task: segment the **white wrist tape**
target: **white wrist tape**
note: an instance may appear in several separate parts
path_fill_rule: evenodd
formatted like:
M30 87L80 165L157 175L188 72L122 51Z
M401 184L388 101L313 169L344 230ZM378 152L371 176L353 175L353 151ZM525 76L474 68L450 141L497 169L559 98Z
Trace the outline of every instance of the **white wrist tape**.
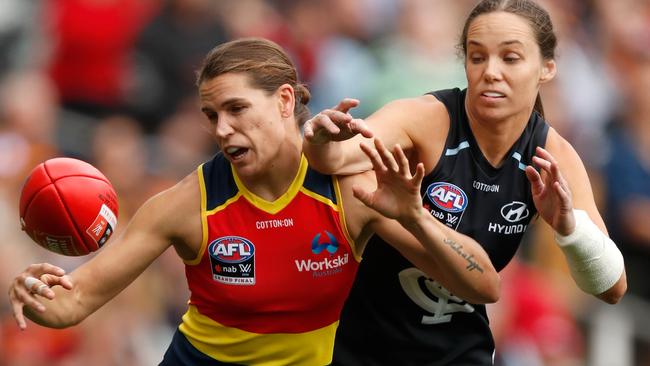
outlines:
M604 293L618 281L624 270L624 262L622 254L614 242L595 225L585 211L573 209L576 225L574 232L567 236L563 236L556 233L555 238L566 257L571 274L578 286L584 291L590 294L597 295Z

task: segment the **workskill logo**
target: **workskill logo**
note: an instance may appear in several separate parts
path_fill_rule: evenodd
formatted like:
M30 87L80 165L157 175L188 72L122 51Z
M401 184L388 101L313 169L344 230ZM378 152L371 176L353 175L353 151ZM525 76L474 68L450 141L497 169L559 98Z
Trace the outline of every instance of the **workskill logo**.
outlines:
M314 236L311 242L311 248L312 254L317 258L313 258L295 260L295 264L298 272L306 272L311 273L313 277L321 277L330 276L342 272L342 267L349 263L349 253L335 255L339 248L339 242L333 234L325 230L323 236L320 231Z

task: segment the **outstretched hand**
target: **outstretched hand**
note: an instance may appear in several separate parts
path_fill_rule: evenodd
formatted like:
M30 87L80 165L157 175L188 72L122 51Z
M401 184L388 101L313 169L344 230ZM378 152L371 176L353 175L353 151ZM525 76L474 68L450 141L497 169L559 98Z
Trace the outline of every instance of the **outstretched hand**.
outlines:
M360 134L368 138L374 137L363 119L353 118L349 112L349 110L359 105L359 101L355 99L345 98L339 102L339 104L331 109L324 110L305 122L303 129L304 137L309 143L316 144L325 144L331 141L341 141L349 139L355 135Z
M43 312L47 309L39 300L37 296L44 297L51 300L55 298L55 294L51 287L59 285L69 290L73 287L72 283L62 268L46 263L32 264L22 273L14 279L9 289L9 297L13 312L14 317L20 329L26 329L26 323L23 308L26 306L38 312Z
M527 166L525 172L527 177L531 184L533 200L539 214L555 231L561 235L569 235L574 231L575 225L575 219L573 212L572 194L566 181L560 171L558 163L550 153L541 147L537 147L536 154L533 158L533 163L541 169L542 174L538 173L532 166Z
M374 141L374 149L362 142L360 145L362 150L371 160L377 181L377 188L373 193L356 186L352 187L354 196L367 206L375 210L388 218L395 219L403 223L413 220L422 213L422 203L420 193L420 188L424 175L424 167L422 163L417 164L415 175L410 174L409 162L399 144L395 146L392 154L377 137Z

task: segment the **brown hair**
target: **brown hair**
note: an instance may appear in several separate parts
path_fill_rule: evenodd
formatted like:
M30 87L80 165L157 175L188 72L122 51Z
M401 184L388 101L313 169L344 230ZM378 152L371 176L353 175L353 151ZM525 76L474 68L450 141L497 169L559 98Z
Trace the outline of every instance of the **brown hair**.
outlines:
M543 59L548 60L555 58L555 51L557 44L557 39L553 29L553 25L550 16L546 10L533 1L529 0L484 0L477 4L473 9L466 20L458 47L462 52L463 57L467 57L467 35L469 27L473 20L479 16L485 14L499 11L511 13L519 16L527 20L531 26ZM543 118L544 114L541 98L538 92L534 108Z
M284 50L274 42L260 38L243 38L222 44L211 50L205 58L200 69L197 73L197 87L206 81L227 73L244 73L248 75L252 86L272 94L283 84L290 84L294 89L295 101L294 113L299 124L303 124L309 117L310 113L306 105L312 96L304 84L299 82L296 68Z

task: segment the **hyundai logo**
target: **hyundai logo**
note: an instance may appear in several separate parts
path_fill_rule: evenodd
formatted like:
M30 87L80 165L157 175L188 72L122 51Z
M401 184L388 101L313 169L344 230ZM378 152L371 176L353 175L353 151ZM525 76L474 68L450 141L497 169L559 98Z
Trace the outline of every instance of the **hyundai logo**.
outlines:
M504 219L509 222L513 223L521 221L529 216L529 211L526 204L518 201L514 201L510 203L505 205L501 209L501 214Z

